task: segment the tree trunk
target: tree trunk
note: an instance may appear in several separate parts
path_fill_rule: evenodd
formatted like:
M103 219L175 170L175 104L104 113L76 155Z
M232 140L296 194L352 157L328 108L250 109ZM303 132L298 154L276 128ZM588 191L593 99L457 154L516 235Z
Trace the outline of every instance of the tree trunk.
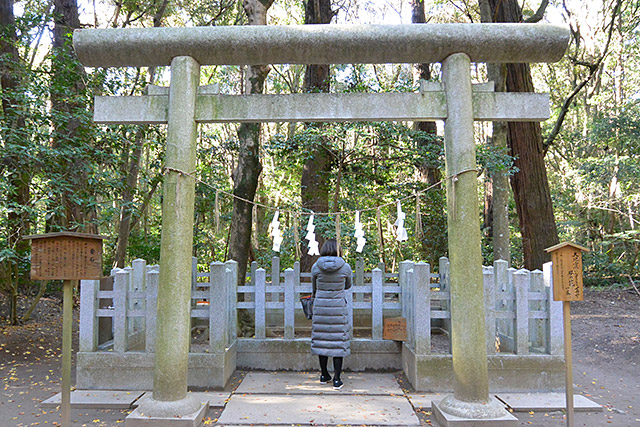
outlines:
M115 266L118 268L124 268L125 264L128 242L131 229L131 224L133 209L133 200L136 192L142 149L144 144L146 127L140 127L136 133L133 152L129 159L129 163L127 169L127 181L123 192L121 212L115 258Z
M127 182L122 197L122 203L115 257L115 264L117 268L124 268L126 260L128 242L133 225L132 221L133 207L133 200L136 192L142 152L148 126L140 126L135 137L135 143L132 155L128 158L127 177ZM157 28L161 26L162 20L169 0L164 0L154 15L153 20L153 26ZM150 84L153 84L155 79L155 67L149 67ZM144 202L141 208L145 208Z
M441 174L438 165L431 164L428 160L424 160L418 166L418 170L421 181L428 185L433 185L441 180ZM424 4L424 0L411 0L412 14L412 24L422 24L426 23ZM418 130L427 134L435 136L438 133L435 121L425 122L419 122L414 122L414 129ZM432 78L431 68L429 63L424 63L420 64L416 64L416 72L420 80L430 81ZM426 138L422 138L417 141L418 147L426 147L432 145L432 141Z
M262 169L259 154L261 127L260 123L244 123L239 126L237 133L239 142L238 159L238 164L233 174L234 188L233 194L237 196L250 201L254 200L260 174ZM230 226L228 258L238 262L238 285L244 285L251 243L252 217L252 204L234 197L233 202L232 220ZM266 25L267 12L274 0L243 0L243 7L247 16L249 25ZM261 94L264 90L264 83L271 67L264 66L249 66L245 76L245 94Z
M445 199L442 187L438 186L425 194L420 199L422 204L420 220L424 230L423 235L415 237L419 240L423 259L427 260L432 265L437 265L439 257L444 256L447 250ZM424 133L426 137L417 138L416 145L419 150L426 152L442 149L442 142L437 136L436 122L414 122L414 129ZM442 178L438 164L425 158L417 165L419 180L426 186L430 186L439 182ZM411 0L412 14L412 24L422 24L426 23L424 0ZM431 66L427 63L416 64L415 69L418 79L428 81L432 79Z
M50 88L52 106L53 138L53 148L59 150L54 175L58 175L63 182L59 182L58 194L60 206L64 208L64 215L54 218L54 224L61 228L92 233L98 232L95 220L97 215L94 205L86 202L93 198L93 193L88 183L91 155L87 148L91 140L89 133L91 126L91 119L86 110L85 97L84 69L78 61L72 46L72 31L80 28L77 0L54 0L54 18L52 72Z
M331 169L331 153L320 144L313 144L309 149L309 153L303 165L301 181L301 198L303 207L316 212L329 212L329 196L328 175ZM329 92L330 88L329 64L314 64L307 66L304 78L304 92ZM305 5L305 24L329 24L334 16L330 0L308 0ZM308 272L317 259L317 256L309 256L307 245L302 241L302 255L300 263L301 271ZM321 248L324 241L324 236L316 232L316 238ZM306 127L322 127L320 123L307 123Z
M27 110L20 105L22 80L24 75L23 62L17 50L17 39L13 9L13 0L0 0L0 27L5 33L0 36L0 77L2 97L2 136L5 154L1 164L8 174L6 197L6 204L8 208L7 221L7 240L8 248L14 251L14 255L7 262L10 296L10 323L14 326L17 322L17 298L20 285L28 281L27 272L21 269L19 265L25 265L29 249L29 242L22 240L22 236L29 234L30 222L27 206L30 200L30 186L32 175L32 166L28 164L28 158L22 153L27 152L28 138L20 134L25 129L25 120L22 111Z
M493 260L503 259L510 263L510 236L508 211L509 193L509 180L506 171L499 170L489 173L485 189L485 226L493 244ZM487 63L488 80L494 82L496 92L506 92L506 67L502 64ZM492 136L489 143L498 150L504 150L507 146L507 122L492 122ZM493 22L491 8L487 0L480 0L479 2L482 22L488 23Z
M510 178L519 219L524 257L524 267L531 270L542 269L543 263L550 259L543 249L558 243L558 237L544 159L544 150L540 124L531 122L509 122L508 127L508 145L519 171ZM529 64L507 64L507 72L506 87L509 92L534 92ZM489 0L493 22L521 22L523 17L517 0Z

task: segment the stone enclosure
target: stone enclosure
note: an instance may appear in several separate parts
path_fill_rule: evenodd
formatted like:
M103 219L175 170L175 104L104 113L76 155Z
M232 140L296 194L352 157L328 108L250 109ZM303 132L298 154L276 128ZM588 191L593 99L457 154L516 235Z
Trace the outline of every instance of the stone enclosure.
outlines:
M193 259L191 321L192 327L188 381L190 387L222 388L236 368L254 370L315 370L317 359L310 354L310 322L302 314L298 296L311 292L310 273L300 273L298 264L281 272L279 258L273 257L269 272L253 263L245 285L236 287L236 262L211 263L205 271L199 271L197 261ZM383 264L367 272L362 261L355 262L353 288L347 294L349 313L352 320L352 355L344 360L347 370L403 370L417 391L448 392L454 387L449 337L450 325L449 261L442 257L435 274L426 263L401 262L398 273L387 273ZM550 299L551 279L550 264L545 265L545 272L512 269L502 260L489 267L483 267L484 293L486 308L486 332L490 387L491 391L550 391L563 389L564 369L561 303ZM152 388L156 313L146 307L156 307L158 283L158 266L147 266L145 260L134 260L132 267L113 270L110 277L102 280L84 280L81 284L80 348L77 366L77 387L84 389L121 389L136 390ZM403 342L383 340L383 318L405 316L407 323L407 340Z

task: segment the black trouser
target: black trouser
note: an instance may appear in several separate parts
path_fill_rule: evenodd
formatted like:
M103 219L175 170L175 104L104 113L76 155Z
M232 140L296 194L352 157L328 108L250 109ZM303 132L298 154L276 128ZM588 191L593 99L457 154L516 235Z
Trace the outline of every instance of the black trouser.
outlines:
M343 357L333 357L334 376L334 380L340 380L340 376L342 368L343 361ZM329 357L320 355L319 359L321 370L321 374L326 377L330 376L329 375L327 367Z

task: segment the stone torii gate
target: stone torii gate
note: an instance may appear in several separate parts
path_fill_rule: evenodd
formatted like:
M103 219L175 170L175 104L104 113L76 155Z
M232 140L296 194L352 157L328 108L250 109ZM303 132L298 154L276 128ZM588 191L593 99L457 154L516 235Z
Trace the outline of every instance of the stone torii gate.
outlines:
M541 121L549 118L549 95L525 93L494 93L490 84L471 87L470 62L508 63L555 62L563 56L570 36L565 28L536 24L423 24L405 25L347 26L343 25L216 27L76 30L73 43L81 63L88 67L171 66L170 88L154 95L134 97L95 97L95 120L99 123L136 123L167 124L166 175L163 186L162 225L153 396L127 418L127 426L147 425L150 420L167 423L171 419L183 425L198 425L206 406L187 397L192 235L195 181L188 175L195 170L197 123L226 122L444 120L451 294L451 340L455 392L433 407L438 421L445 425L516 425L516 420L489 397L480 231L477 201L476 162L473 121ZM200 65L325 64L354 63L423 63L442 62L442 84L423 85L419 93L254 95L223 95L199 86Z

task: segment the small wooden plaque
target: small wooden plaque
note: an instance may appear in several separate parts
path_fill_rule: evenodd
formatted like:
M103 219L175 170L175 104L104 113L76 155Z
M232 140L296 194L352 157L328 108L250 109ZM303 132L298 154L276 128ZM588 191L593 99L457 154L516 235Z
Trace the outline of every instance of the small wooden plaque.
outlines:
M406 319L402 317L398 317L396 318L385 318L383 321L383 339L388 340L401 341L405 341L407 337L406 324Z
M41 235L27 236L23 238L32 240L31 265L31 280L65 280L98 279L102 278L102 240L106 238L102 236L82 233L62 232Z
M583 301L583 295L582 251L588 252L588 249L576 244L565 242L546 249L544 250L551 253L552 261L553 287L553 297L555 301Z

